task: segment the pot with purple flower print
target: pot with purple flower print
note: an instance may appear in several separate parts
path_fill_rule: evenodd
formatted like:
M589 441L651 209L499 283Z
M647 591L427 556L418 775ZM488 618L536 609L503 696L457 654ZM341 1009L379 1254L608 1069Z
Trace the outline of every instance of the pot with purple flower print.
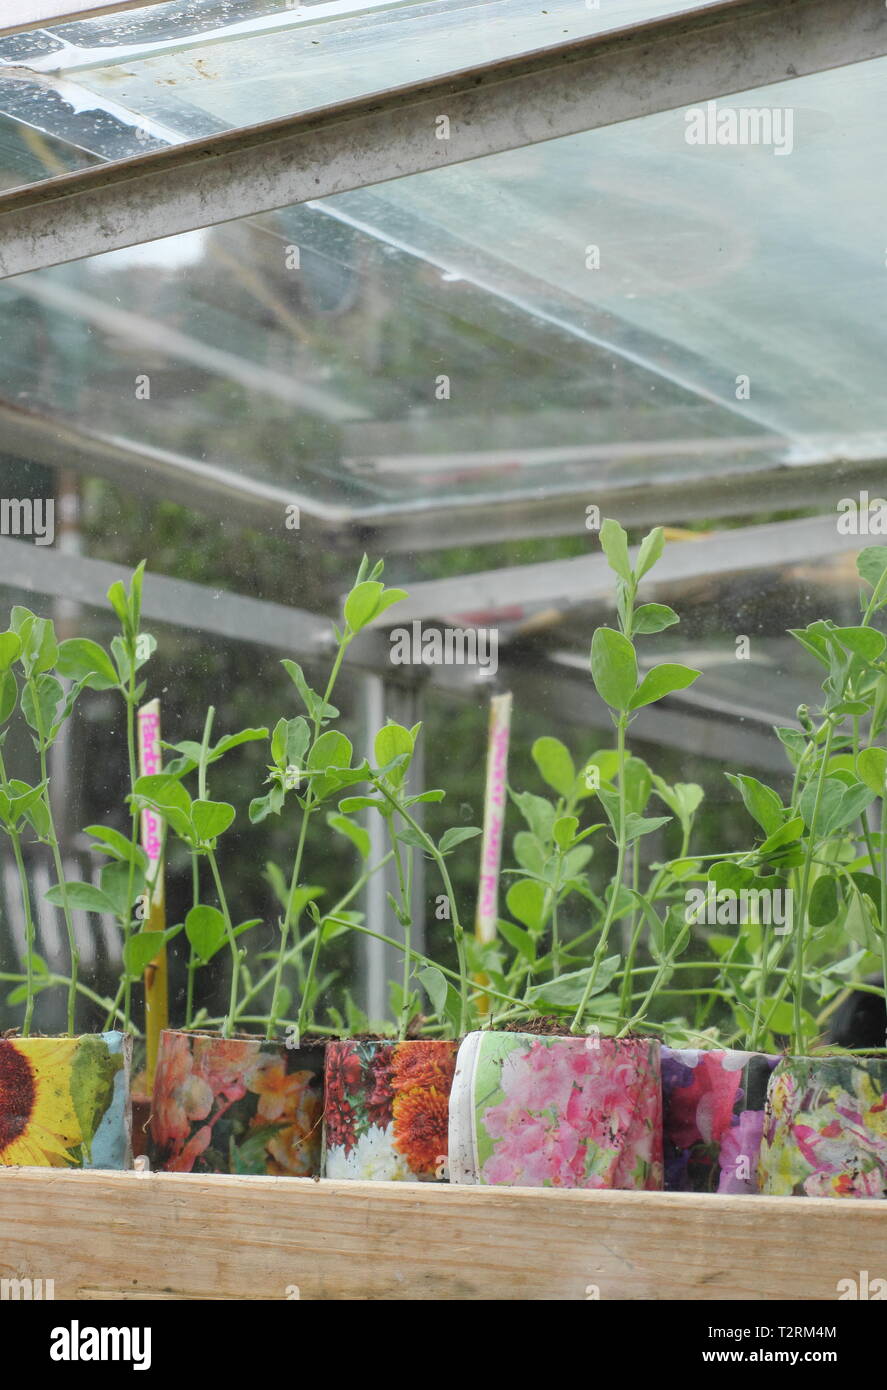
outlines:
M663 1111L665 1187L668 1191L718 1192L734 1195L758 1192L758 1161L764 1122L764 1108L768 1080L778 1058L765 1054L731 1050L699 1050L662 1048Z

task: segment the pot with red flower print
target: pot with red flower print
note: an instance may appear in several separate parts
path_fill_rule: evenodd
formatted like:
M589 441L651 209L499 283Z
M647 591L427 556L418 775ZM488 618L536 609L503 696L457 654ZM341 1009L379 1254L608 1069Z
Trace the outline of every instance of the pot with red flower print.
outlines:
M656 1040L639 1037L620 1039L596 1035L585 1037L487 1031L470 1033L460 1046L450 1105L450 1181L456 1183L516 1186L661 1190L663 1184L660 1046Z
M307 1177L320 1175L322 1116L323 1046L290 1048L283 1044L252 1037L222 1038L216 1035L168 1030L161 1033L153 1091L149 1133L152 1166L168 1171L207 1173L212 1172Z
M455 1042L433 1039L397 1041L381 1040L330 1041L326 1050L324 1116L324 1173L330 1179L435 1181L446 1179L448 1107L457 1047Z
M768 1081L778 1060L777 1056L734 1050L699 1050L662 1048L662 1060L665 1187L668 1191L716 1192L731 1195L754 1194L758 1192L758 1168Z

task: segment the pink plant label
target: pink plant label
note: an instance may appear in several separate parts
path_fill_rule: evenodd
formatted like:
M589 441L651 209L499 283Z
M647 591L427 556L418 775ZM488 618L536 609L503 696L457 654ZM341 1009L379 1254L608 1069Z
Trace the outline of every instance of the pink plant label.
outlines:
M498 912L498 888L506 810L508 756L510 737L511 694L493 697L491 702L483 841L476 926L476 934L481 941L489 941L495 938Z
M159 702L153 701L138 712L139 763L141 775L154 775L162 772L162 762ZM155 812L146 809L142 814L142 844L152 864L160 858L162 845L162 822Z

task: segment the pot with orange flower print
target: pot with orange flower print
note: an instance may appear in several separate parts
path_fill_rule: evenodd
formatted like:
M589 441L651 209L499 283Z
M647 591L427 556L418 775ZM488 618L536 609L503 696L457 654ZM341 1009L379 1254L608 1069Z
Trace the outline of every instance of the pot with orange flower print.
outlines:
M149 1131L153 1166L176 1172L217 1172L311 1177L319 1174L321 1148L323 1045L296 1048L254 1037L221 1038L217 1035L167 1030L161 1036L154 1086Z
M455 1042L436 1039L392 1040L376 1039L331 1041L326 1048L324 1121L324 1174L331 1179L436 1181L446 1177L448 1130L448 1107L457 1047Z

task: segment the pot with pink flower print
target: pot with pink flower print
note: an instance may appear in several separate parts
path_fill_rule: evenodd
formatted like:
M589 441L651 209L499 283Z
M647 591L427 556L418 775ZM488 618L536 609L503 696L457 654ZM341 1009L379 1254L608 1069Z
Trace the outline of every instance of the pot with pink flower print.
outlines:
M669 1191L715 1192L736 1195L757 1193L759 1153L764 1122L764 1106L769 1078L778 1058L770 1055L733 1050L703 1051L662 1047L662 1061L665 1188Z
M295 1048L254 1037L224 1039L214 1034L168 1030L161 1032L149 1127L151 1167L173 1172L263 1174L306 1177L319 1176L321 1152L323 1045Z
M887 1198L887 1056L845 1054L783 1057L774 1071L768 1088L759 1171L760 1190L768 1195Z
M491 1031L470 1033L460 1046L450 1105L450 1181L456 1183L516 1186L661 1190L663 1185L660 1042L645 1037L559 1036Z

